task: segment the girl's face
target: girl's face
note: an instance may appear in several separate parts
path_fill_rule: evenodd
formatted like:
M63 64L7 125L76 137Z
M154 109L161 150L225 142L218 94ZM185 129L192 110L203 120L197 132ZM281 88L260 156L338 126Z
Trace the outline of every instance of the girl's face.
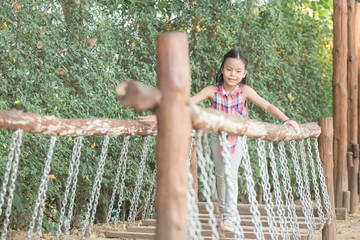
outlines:
M224 65L222 69L221 70L222 75L223 73L224 83L223 82L224 86L226 92L229 93L235 89L238 83L240 83L242 79L246 76L247 72L245 68L245 65L241 59L233 58L227 58L224 63Z

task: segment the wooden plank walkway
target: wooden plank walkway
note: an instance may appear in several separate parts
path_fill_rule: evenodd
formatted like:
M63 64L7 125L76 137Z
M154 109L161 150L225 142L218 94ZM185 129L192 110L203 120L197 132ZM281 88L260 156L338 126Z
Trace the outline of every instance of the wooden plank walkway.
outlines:
M141 221L141 226L128 226L126 231L116 231L106 230L105 235L106 239L156 239L156 219L148 219ZM252 215L250 211L250 206L247 204L238 204L238 209L241 216L241 225L244 231L244 235L246 239L256 239L256 236L254 232L254 225L252 221ZM212 232L211 227L208 223L209 216L206 212L205 207L205 203L201 202L198 204L200 213L199 217L202 227L202 231L201 233L205 240L212 239ZM302 207L296 204L296 210L300 231L301 239L307 239L308 233L307 226L304 215L302 211ZM265 205L259 205L259 211L261 215L260 219L262 223L264 235L265 239L271 239L268 221L266 215ZM233 233L219 231L220 237L221 240L227 240L234 239ZM345 209L337 209L337 219L342 219L346 220L348 215ZM319 229L320 221L317 212L317 208L314 208L314 213L316 228ZM280 228L278 228L279 235L281 231ZM277 216L275 220L279 220Z

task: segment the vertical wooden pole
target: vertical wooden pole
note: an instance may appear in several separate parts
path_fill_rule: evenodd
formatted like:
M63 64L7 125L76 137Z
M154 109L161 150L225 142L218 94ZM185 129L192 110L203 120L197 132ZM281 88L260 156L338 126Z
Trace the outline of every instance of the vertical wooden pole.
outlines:
M360 3L359 1L355 3L355 43L356 51L357 67L358 87L360 83ZM358 143L360 143L360 134L358 133ZM358 107L360 107L360 98L358 98ZM360 111L358 109L358 120L360 116ZM359 120L358 123L358 130L359 132L360 126L359 128L360 122Z
M197 173L198 169L196 153L196 145L194 144L193 146L191 158L190 163L190 171L193 177L193 186L196 196L196 202L198 202L198 177Z
M355 46L356 50L357 68L357 73L358 85L359 87L360 81L360 1L357 1L355 4ZM357 162L358 166L358 174L357 178L358 194L360 193L359 186L360 186L359 179L359 174L360 168L359 170L360 165L359 161ZM358 130L359 132L360 126L359 128L360 123L359 118L360 112L358 109ZM360 97L358 97L358 108L360 105ZM360 134L358 133L358 143L360 143ZM357 147L358 147L359 150L359 144Z
M334 15L333 19L334 31L333 67L333 97L334 101L333 105L334 123L334 166L337 171L335 171L335 197L336 207L343 207L343 192L348 190L348 176L346 163L347 143L347 118L343 116L347 116L347 40L347 0L333 0L334 10Z
M333 162L333 118L319 118L319 125L321 128L322 133L319 137L319 151L325 178L325 183L327 187L330 201L332 209L335 214L335 198L334 194L333 167L334 167ZM335 220L330 224L325 226L322 231L322 240L336 240L336 231Z
M156 238L160 240L180 240L187 239L187 193L188 189L187 178L187 165L188 149L190 142L191 124L190 115L187 104L189 98L190 68L186 33L164 33L157 37L157 69L158 87L162 93L163 98L159 107L156 112L158 123L158 131L156 149L156 157L158 165L157 178L157 191L156 198L157 220Z
M358 144L358 94L357 59L357 53L355 37L356 36L355 29L355 0L348 0L348 63L347 70L348 92L348 119L349 117L348 125L348 151L352 152L354 166L349 168L349 180L350 202L350 213L354 214L357 213L359 205L358 204L359 201L358 196L358 177L359 159L358 152L354 152L359 149L356 147Z

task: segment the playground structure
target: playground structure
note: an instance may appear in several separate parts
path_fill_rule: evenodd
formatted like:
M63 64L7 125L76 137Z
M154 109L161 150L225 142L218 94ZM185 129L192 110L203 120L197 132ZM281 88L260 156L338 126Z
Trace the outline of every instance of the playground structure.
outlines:
M131 82L126 82L119 86L116 92L119 102L131 106L138 110L152 110L157 114L158 122L157 131L143 125L136 121L128 121L104 119L65 119L8 111L1 111L0 128L15 130L5 179L9 179L10 186L2 238L6 238L6 233L11 214L11 202L20 154L22 131L55 136L78 136L75 140L67 187L63 201L57 236L67 238L72 212L71 207L74 203L76 194L77 168L80 158L82 136L105 135L97 173L88 205L82 232L85 237L91 232L101 187L101 180L109 142L109 136L130 135L157 135L156 154L157 167L156 174L156 199L152 200L151 190L145 201L145 210L142 214L143 219L148 215L149 206L154 200L156 212L156 227L142 227L151 232L143 233L132 232L138 205L139 191L142 179L141 167L131 203L133 209L128 218L129 227L127 232L107 231L106 236L111 237L155 239L209 239L230 238L241 239L245 238L260 239L301 239L313 236L315 230L324 227L324 235L331 235L328 230L335 213L332 195L328 195L327 186L333 184L328 179L331 166L324 165L327 172L323 175L320 158L326 162L326 155L331 154L331 130L327 129L331 119L320 119L323 134L320 138L319 151L316 138L320 133L320 127L315 123L301 125L301 133L296 135L293 130L289 127L236 118L213 110L202 109L188 104L190 76L186 34L170 33L158 36L158 90ZM256 138L259 160L262 171L262 183L265 205L261 206L257 203L249 157L247 153L243 160L250 205L239 206L239 214L233 212L239 221L234 235L218 232L216 225L216 213L212 199L214 191L214 182L206 134L209 130L222 132L221 142L225 145L225 134L241 135L243 151L248 153L246 139ZM41 234L41 226L52 154L56 138L51 137L49 150L34 212L29 228L28 238L32 238L34 229L37 239ZM189 162L192 128L198 129L195 135L199 166L199 178L204 186L206 202L196 205L196 191L192 189L193 181L197 179L197 174L189 174ZM289 170L285 152L284 141L289 141L290 149L302 206L295 206L289 175ZM266 162L267 157L264 139L269 141L268 145L272 167L273 189L275 196L270 190L269 172ZM277 173L273 141L280 141L278 145L281 167L281 173ZM121 173L118 169L115 181L113 195L123 191L124 185L117 186ZM313 208L309 178L311 174L314 187L317 207ZM148 136L145 137L141 166L145 165ZM122 156L126 157L126 149L128 138L125 138ZM346 213L341 213L342 209L336 209L336 215L346 217ZM1 199L5 196L7 181L3 185ZM68 217L65 217L65 209L69 197ZM142 220L144 224L154 224L154 220L148 221ZM280 178L285 189L283 193L280 189ZM311 165L312 174L308 172L308 163L317 165ZM123 167L126 161L123 157L119 162ZM115 223L120 209L116 210ZM112 199L110 210L115 206ZM122 205L120 196L118 206ZM250 217L241 217L244 213ZM64 223L65 231L61 230Z
M128 92L123 99L118 99L125 105L132 106L139 110L152 110L157 114L159 121L158 131L147 127L136 121L86 119L61 119L37 115L6 111L0 111L0 129L20 130L14 132L14 147L9 155L9 172L5 173L9 182L3 182L1 205L7 198L4 226L10 221L12 193L17 171L16 165L21 158L21 131L55 136L128 135L157 136L156 157L157 161L156 212L157 220L143 221L143 225L157 224L156 228L148 227L148 234L129 235L108 231L106 236L138 237L164 239L184 239L190 236L194 239L200 239L198 224L205 222L211 230L200 232L207 234L204 238L216 239L216 231L213 226L214 214L208 211L211 202L199 203L198 210L207 214L201 213L196 221L196 205L188 203L192 185L186 180L197 174L188 174L188 162L191 128L207 131L212 130L265 139L269 141L288 141L299 140L299 149L303 143L301 139L316 138L320 132L316 123L301 126L301 135L295 135L286 127L257 122L239 120L187 104L188 94L189 74L186 42L181 35L165 34L158 38L158 87L151 90L130 81L121 87ZM358 142L358 91L357 93L359 60L356 64L359 40L352 42L354 29L350 21L356 22L354 1L334 1L334 100L334 124L330 118L319 119L322 135L319 136L319 155L323 165L325 184L328 190L330 205L337 218L346 217L347 212L356 213L358 209L358 169L359 165ZM250 230L238 227L236 234L248 238L276 238L277 233L281 239L311 237L314 224L317 229L324 224L323 239L335 239L335 226L333 222L329 224L332 217L328 210L323 217L317 212L322 204L316 206L313 219L310 212L307 183L304 176L304 192L302 206L294 208L299 220L299 234L290 232L276 233L274 226L267 232L261 226L269 226L273 225L272 211L262 206L255 207L247 205L238 207L242 225L251 224ZM87 232L91 232L99 192L101 185L101 176L109 138L105 136L103 153L100 157L99 168L89 204L84 228ZM41 222L52 151L56 139L51 138L43 180L39 189L38 201L35 205L33 220L30 224L29 233L35 229L35 222ZM69 177L75 177L81 142L81 136L74 141L73 168L69 168ZM281 224L284 219L292 219L289 215L281 215L281 207L273 210L282 217L276 217L276 224ZM196 132L199 163L201 162L201 144L202 132ZM65 220L65 232L58 234L65 236L69 226L69 220L59 218L59 229ZM75 200L68 193L70 207L68 215L71 219L71 203ZM36 236L41 235L41 225L37 224ZM153 199L150 193L146 200L150 206ZM334 157L332 153L333 139L332 133L334 125ZM9 183L9 196L5 196L7 183ZM248 221L242 214L249 214L252 220ZM259 219L258 215L267 216L267 220ZM333 174L333 157L336 170ZM321 170L316 174L321 180ZM6 237L6 227L1 233ZM316 141L309 146L317 147ZM134 219L130 217L129 224L133 223ZM259 150L263 143L259 140ZM141 175L137 187L141 185ZM265 178L263 186L268 186ZM322 198L326 192L320 191ZM244 208L254 210L246 212ZM137 203L133 200L134 209ZM292 207L291 203L285 207ZM219 237L233 237L227 235ZM192 224L187 223L192 219ZM131 232L129 227L127 234Z

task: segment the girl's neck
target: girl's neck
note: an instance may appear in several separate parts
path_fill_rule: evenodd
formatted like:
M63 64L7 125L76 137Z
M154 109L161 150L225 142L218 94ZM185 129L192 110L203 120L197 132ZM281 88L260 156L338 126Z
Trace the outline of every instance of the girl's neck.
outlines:
M223 83L223 87L226 93L228 94L235 90L237 86L238 85L232 86L226 85L224 81Z

